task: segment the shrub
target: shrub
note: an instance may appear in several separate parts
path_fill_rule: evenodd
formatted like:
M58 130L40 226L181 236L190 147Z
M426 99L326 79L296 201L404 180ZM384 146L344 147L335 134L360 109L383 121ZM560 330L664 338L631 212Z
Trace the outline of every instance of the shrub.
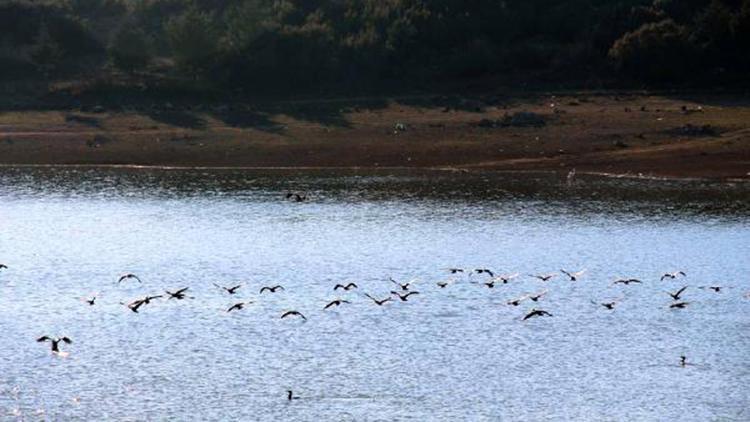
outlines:
M151 45L150 40L146 34L139 28L135 28L129 25L124 25L114 36L112 41L108 49L109 58L115 66L126 71L132 71L143 68L148 65L151 57Z
M687 74L688 67L692 60L693 52L687 36L685 28L676 24L670 20L665 20L657 23L646 24L634 31L627 33L614 43L608 54L613 61L617 69L641 80L665 82L681 78Z

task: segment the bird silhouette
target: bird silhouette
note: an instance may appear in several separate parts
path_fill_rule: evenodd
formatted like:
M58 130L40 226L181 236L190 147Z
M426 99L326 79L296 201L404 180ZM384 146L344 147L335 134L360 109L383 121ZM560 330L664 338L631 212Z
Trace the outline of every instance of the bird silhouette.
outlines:
M0 264L0 270L4 269L8 269L8 266L4 264Z
M553 273L549 273L551 274L545 274L537 275L529 274L530 277L536 278L542 281L546 282L553 278L557 276L557 274Z
M524 321L530 318L535 317L547 316L551 317L553 315L548 312L543 310L533 309L523 318Z
M238 311L244 309L245 306L250 304L253 302L240 302L234 304L225 311L228 313L234 311Z
M130 273L122 275L118 280L118 283L120 283L125 280L133 279L139 282L140 283L142 283L141 279L134 274Z
M324 308L325 309L327 309L333 306L339 306L344 303L350 303L349 301L340 299L335 299L327 304Z
M268 286L266 286L262 287L259 292L261 294L265 291L270 291L268 292L274 293L278 290L285 290L283 286L279 285L278 285L270 287Z
M401 294L395 291L391 291L391 294L397 296L400 300L405 302L409 300L408 299L409 296L419 294L419 292L415 291L411 291L405 294L406 295L401 295Z
M51 351L54 353L60 353L59 346L59 342L63 342L67 344L72 344L72 341L67 336L52 338L54 337L46 336L39 337L36 341L39 342L44 342L48 341L51 342Z
M671 309L683 309L690 303L688 302L675 302L677 303L673 303L668 307Z
M167 300L171 299L182 300L186 298L187 298L185 291L186 292L189 288L190 287L186 287L178 290L174 292L171 292L165 289L165 293L169 296Z
M447 268L446 270L450 272L452 274L463 273L464 271L464 269L458 268Z
M307 320L307 318L301 313L295 310L289 310L291 311L287 311L281 315L281 319L283 319L290 316L298 316L302 318L303 320Z
M640 280L631 278L632 279L619 279L613 282L613 284L621 284L628 285L632 283L642 283Z
M365 292L365 296L371 299L376 305L381 306L382 306L387 302L392 300L392 298L390 297L385 298L381 300L377 299L366 293Z
M660 281L662 281L667 278L672 279L674 279L681 275L681 276L685 277L687 275L682 271L677 271L670 273L666 273L661 276Z
M390 281L400 287L402 291L407 291L409 290L409 286L413 283L412 282L408 282L404 284L402 284L398 282L392 278L389 278Z
M353 289L358 288L358 287L355 283L351 282L345 285L340 284L336 284L336 285L333 290L335 291L339 289L342 289L347 291Z
M301 398L297 396L294 396L292 390L287 390L287 397L288 401L296 400Z
M564 274L569 277L571 281L577 281L578 277L582 276L586 271L585 269L577 272L571 273L565 270L561 269L560 271Z
M669 292L665 292L669 295L676 301L680 300L681 294L686 290L688 286L685 286L683 287L674 293Z
M215 283L213 283L216 287L224 290L231 295L232 295L236 294L237 290L241 288L242 286L241 284L239 285L234 286L230 287L225 287Z
M474 272L478 274L486 274L490 276L490 277L494 277L494 273L489 269L483 268L479 268L481 269L475 269Z

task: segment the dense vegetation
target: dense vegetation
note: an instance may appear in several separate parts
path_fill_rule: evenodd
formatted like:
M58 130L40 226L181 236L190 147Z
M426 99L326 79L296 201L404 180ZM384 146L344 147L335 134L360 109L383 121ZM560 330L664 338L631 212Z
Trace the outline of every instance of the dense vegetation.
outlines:
M317 90L328 88L371 90L386 87L460 83L468 81L503 80L573 87L626 86L706 86L744 84L750 71L750 0L35 0L0 0L0 76L4 81L35 80L52 81L99 78L127 75L132 81L181 80L212 89L232 89L247 92Z

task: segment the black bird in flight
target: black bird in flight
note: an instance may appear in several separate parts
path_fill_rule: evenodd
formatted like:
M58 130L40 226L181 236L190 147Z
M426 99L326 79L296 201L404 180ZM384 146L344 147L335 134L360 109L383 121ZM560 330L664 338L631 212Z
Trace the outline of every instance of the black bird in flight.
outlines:
M81 298L82 301L86 303L90 306L94 306L96 302L97 297L98 296L94 295L90 297L91 298L85 297Z
M536 278L542 281L546 282L553 278L557 276L557 274L551 273L550 274L546 274L538 275L529 274L530 277Z
M328 309L330 307L335 306L339 306L343 303L350 303L349 301L340 299L336 299L328 303L324 308L324 309Z
M3 269L7 269L8 267L8 266L4 264L0 264L0 270Z
M632 279L619 279L613 282L613 284L621 284L628 285L632 283L642 283L640 280L631 278Z
M446 270L450 272L452 274L463 273L464 271L464 269L458 268L447 268Z
M582 276L586 271L585 269L577 272L571 273L565 270L561 269L560 271L564 274L570 278L570 281L577 281L578 277Z
M122 275L118 280L118 284L119 283L125 280L133 279L139 282L139 283L143 283L142 282L139 277L138 277L134 274L130 273Z
M156 295L154 296L147 296L141 299L138 299L126 305L129 309L135 313L138 313L139 308L144 305L146 304L150 304L151 301L155 299L160 298L163 296L161 295Z
M528 298L533 301L536 302L541 298L547 294L547 290L544 291L533 295L528 295Z
M528 298L528 296L522 296L522 297L511 300L507 302L508 305L517 306L519 306L522 301Z
M530 318L537 316L547 316L551 317L553 315L548 312L543 310L532 309L523 319L524 321Z
M275 285L277 286L265 286L261 288L259 293L261 294L265 291L270 291L268 292L274 293L278 290L285 290L283 286L279 285Z
M292 390L287 390L287 397L288 401L296 400L301 398L298 396L294 396Z
M242 287L242 284L230 287L227 287L221 286L215 283L213 283L215 286L219 288L224 290L231 295L232 295L236 294L237 290Z
M451 283L447 281L439 281L441 282L436 282L436 285L441 288L445 288Z
M281 319L285 318L289 316L298 316L302 318L302 319L306 321L307 319L303 314L295 310L291 310L286 312L281 315Z
M182 300L186 298L187 298L186 293L186 292L189 288L190 287L186 287L173 292L166 290L165 289L165 293L169 296L167 300L171 299Z
M244 309L245 306L252 303L253 302L240 302L234 304L229 308L228 308L226 312L238 311Z
M506 284L511 280L519 276L519 273L513 273L515 274L507 275L501 275L495 278L499 279L498 280L502 281L503 284Z
M685 277L687 275L682 271L677 271L670 273L666 273L661 276L660 281L663 281L665 278L674 279L681 275L681 276Z
M47 341L51 342L51 351L54 353L60 353L59 346L58 346L61 341L67 344L72 344L72 341L66 336L54 338L47 336L42 336L35 341L39 342L43 342Z
M389 278L391 282L395 284L400 287L402 291L408 291L411 284L411 282L408 282L404 284L402 284L396 281L392 278Z
M338 284L337 283L333 290L335 291L339 289L339 288L343 289L347 291L353 289L358 288L358 287L355 283L351 282L346 285Z
M702 286L701 289L706 289L714 291L716 293L720 293L724 287L720 286Z
M617 299L609 302L601 302L599 303L592 300L591 302L596 305L600 305L605 308L609 310L613 310L615 306L621 299Z
M486 274L490 276L490 277L494 277L494 273L489 269L483 268L479 268L481 269L475 269L474 271L478 274Z
M670 309L684 309L689 303L690 302L686 302L682 301L684 302L678 302L674 303L669 306Z
M379 300L366 293L365 292L365 296L371 299L376 305L381 306L382 306L387 302L392 300L392 298L390 297L384 298L386 299Z
M401 295L401 294L395 291L391 291L391 294L397 296L400 300L405 302L409 300L408 299L409 296L419 294L419 292L415 291L411 291L405 294L406 295Z
M686 290L688 286L684 286L676 292L675 293L667 292L665 292L669 295L676 301L680 300L681 294Z

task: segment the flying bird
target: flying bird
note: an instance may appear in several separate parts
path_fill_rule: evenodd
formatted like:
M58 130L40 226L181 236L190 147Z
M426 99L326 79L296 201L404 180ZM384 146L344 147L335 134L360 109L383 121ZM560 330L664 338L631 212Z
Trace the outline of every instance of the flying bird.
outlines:
M543 316L547 316L552 317L552 314L544 310L532 309L523 319L524 321L530 318L538 316L540 317Z
M234 311L238 311L244 309L245 306L252 303L253 302L240 302L234 304L225 311L228 313Z
M355 283L351 282L346 285L338 284L337 283L333 290L335 291L339 289L339 288L343 289L347 291L353 289L358 288L358 287Z
M281 319L285 318L289 316L298 316L302 318L303 320L307 320L307 318L301 313L295 310L291 310L286 312L281 315Z
M519 306L522 301L528 298L528 296L522 296L522 297L511 300L507 302L508 305L517 306Z
M3 269L7 269L8 267L8 266L4 264L0 264L0 270Z
M553 278L557 276L557 274L553 273L549 273L551 274L547 274L537 275L529 274L530 277L536 278L542 281L546 282Z
M182 300L186 298L187 298L186 293L185 293L189 288L190 287L186 287L173 292L166 290L165 289L165 293L169 296L167 300L171 299Z
M686 290L688 286L684 286L676 292L675 293L667 292L666 293L668 294L676 301L680 300L681 294Z
M231 295L232 295L236 294L237 290L242 287L242 284L230 287L227 287L221 286L215 283L213 283L216 287L224 290Z
M35 341L40 342L44 342L48 341L51 342L51 351L54 353L60 353L59 346L59 342L63 342L67 344L72 344L72 341L67 336L53 338L48 336L42 336Z
M464 271L464 269L458 268L447 268L446 270L450 272L452 274L463 273Z
M519 276L519 273L513 273L515 274L507 275L501 275L496 277L497 280L502 281L503 284L506 284L511 280Z
M577 281L578 277L582 276L586 271L585 269L577 272L571 273L565 270L561 269L560 271L564 274L570 278L570 281Z
M409 296L419 294L419 292L415 291L411 291L405 294L406 295L401 295L401 294L395 291L391 291L391 294L397 296L400 300L405 302L409 300L408 299Z
M689 303L690 302L686 302L682 301L684 302L679 302L673 303L668 307L671 309L684 309Z
M274 293L278 290L285 290L283 286L279 285L275 285L277 286L268 287L270 286L265 286L261 288L259 293L261 294L265 291L270 291L268 292Z
M296 400L301 398L298 396L294 396L292 390L287 390L287 397L288 401Z
M720 293L724 287L720 286L703 286L699 287L702 289L706 289L714 291L716 293Z
M661 276L660 281L663 281L665 278L674 279L681 275L681 276L685 277L687 275L682 271L677 271L670 273L666 273Z
M390 297L385 297L387 298L381 300L377 299L366 293L365 292L365 296L371 299L375 304L379 306L383 306L386 302L390 301L393 299Z
M134 274L130 273L122 275L118 280L118 284L119 283L125 280L133 279L139 282L139 283L143 283L142 282L139 277L138 277Z
M640 280L631 278L632 279L619 279L613 282L613 284L621 284L628 285L632 283L642 283Z
M343 303L350 303L349 301L340 299L336 299L328 303L324 308L324 309L328 309L330 307L335 306L339 306Z
M86 303L90 306L94 306L96 302L97 296L95 295L88 298L87 297L81 298L82 301Z
M490 277L494 277L494 276L493 272L489 269L483 268L479 268L481 269L475 269L474 271L478 274L486 274L490 276Z
M542 297L547 294L547 290L544 291L534 295L528 295L528 298L535 302L536 302Z
M395 284L400 287L402 291L407 291L409 290L409 286L413 283L412 282L408 282L404 284L402 284L396 281L392 278L389 278L391 282Z

